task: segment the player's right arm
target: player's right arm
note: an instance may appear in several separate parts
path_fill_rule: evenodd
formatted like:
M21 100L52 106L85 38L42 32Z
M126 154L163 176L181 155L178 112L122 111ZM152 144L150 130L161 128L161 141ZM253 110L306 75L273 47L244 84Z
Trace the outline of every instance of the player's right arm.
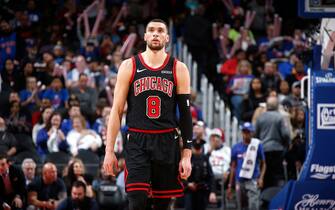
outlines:
M104 162L103 166L107 174L115 176L114 169L117 169L117 160L114 151L115 140L120 129L121 120L128 93L129 87L130 82L132 75L133 64L131 59L126 59L128 60L123 61L119 68L118 73L117 79L114 91L114 99L113 104L109 118L107 126L107 134L105 154Z

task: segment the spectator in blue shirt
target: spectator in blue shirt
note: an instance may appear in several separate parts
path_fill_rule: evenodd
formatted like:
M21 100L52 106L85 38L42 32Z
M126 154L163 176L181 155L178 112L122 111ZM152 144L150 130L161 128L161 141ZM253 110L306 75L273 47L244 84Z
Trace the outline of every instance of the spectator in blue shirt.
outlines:
M57 78L53 78L50 88L47 89L44 93L42 97L42 98L46 98L50 100L53 108L54 110L67 107L67 101L69 97L69 95L67 89L63 88L63 87L62 83L60 79L56 77Z
M40 130L37 135L37 141L36 141L38 153L43 160L45 156L46 155L53 152L63 151L67 152L68 145L64 134L60 128L62 118L60 113L54 112L50 117L45 127Z
M13 29L9 23L9 22L4 19L1 19L0 24L0 73L1 71L1 70L5 64L4 60L5 61L8 59L14 59L16 55L16 33Z
M258 210L259 208L259 202L260 190L263 186L263 181L266 168L264 151L262 145L258 139L252 138L252 134L255 130L253 126L250 122L245 122L241 127L243 140L233 146L231 156L231 162L230 175L227 194L228 194L228 198L232 199L232 187L235 178L235 185L238 201L239 209Z
M81 110L79 104L74 104L74 105L70 107L68 112L69 116L69 118L63 120L61 125L61 129L65 135L66 136L71 129L72 131L73 118L76 116L82 116ZM89 122L86 121L86 128L90 128L90 126Z
M37 111L40 104L41 103L39 89L38 89L36 77L31 76L26 79L26 89L23 90L19 93L22 107L26 107L31 112Z

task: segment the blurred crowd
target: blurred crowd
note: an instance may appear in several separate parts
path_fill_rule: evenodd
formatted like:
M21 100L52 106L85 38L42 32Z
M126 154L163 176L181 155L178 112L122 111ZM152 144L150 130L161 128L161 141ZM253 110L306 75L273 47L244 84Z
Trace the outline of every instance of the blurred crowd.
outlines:
M287 14L278 1L264 0L213 0L209 1L193 0L174 1L156 0L94 0L53 0L49 1L33 0L2 0L0 6L0 152L0 171L2 175L0 202L5 203L0 208L26 209L66 209L65 205L77 205L84 201L89 203L77 208L84 209L104 208L115 204L120 209L125 209L123 139L127 129L124 118L116 143L115 152L119 159L119 174L115 177L106 176L100 166L105 152L106 126L113 101L113 95L118 68L123 60L145 49L143 38L146 22L155 17L173 21L172 43L176 43L176 38L181 38L198 64L198 75L205 74L241 124L241 142L249 142L254 137L260 139L259 156L261 163L254 164L261 169L250 180L256 179L258 190L282 186L289 179L297 179L305 157L305 101L300 99L301 86L300 81L306 74L311 61L311 50L313 43L306 32L306 23L294 27L291 22L302 23L298 19ZM192 114L193 120L194 142L192 163L193 169L191 177L185 184L185 199L175 201L175 205L183 206L187 209L205 209L209 202L219 207L223 188L231 192L243 181L238 172L242 166L240 159L246 151L246 147L235 145L227 146L223 128L208 128L196 100L198 90L193 90ZM13 178L7 179L5 173Z

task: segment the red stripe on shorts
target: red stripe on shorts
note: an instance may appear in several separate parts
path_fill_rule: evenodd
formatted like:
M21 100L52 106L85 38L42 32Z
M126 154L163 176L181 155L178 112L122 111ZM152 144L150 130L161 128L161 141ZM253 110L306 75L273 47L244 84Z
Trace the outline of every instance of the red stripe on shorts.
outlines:
M183 189L180 189L176 190L154 190L152 191L154 195L155 194L170 194L183 192Z
M128 128L129 131L144 133L154 134L165 133L171 132L174 131L175 128L164 129L160 130L146 130L134 128Z
M181 194L177 194L163 195L152 195L152 198L168 198L177 197L181 197L185 195L182 193Z

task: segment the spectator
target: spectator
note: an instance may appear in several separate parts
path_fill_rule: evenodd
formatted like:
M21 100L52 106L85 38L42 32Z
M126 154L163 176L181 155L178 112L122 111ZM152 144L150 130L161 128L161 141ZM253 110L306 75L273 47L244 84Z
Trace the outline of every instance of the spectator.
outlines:
M64 49L61 42L57 43L53 48L53 53L55 57L55 61L56 65L59 64L59 66L62 62L63 64L64 58Z
M101 138L95 131L88 129L85 128L86 123L85 119L81 116L75 116L73 119L73 129L67 134L66 139L70 147L70 151L73 156L77 155L79 149L83 149L95 151L101 146L102 142Z
M31 113L35 112L39 107L41 102L40 99L40 95L39 89L37 85L37 81L35 77L28 77L26 80L26 89L20 91L20 96L21 106L23 107L27 107L28 111L29 109Z
M0 153L0 173L2 178L0 180L0 205L3 207L8 207L3 209L23 210L25 205L25 195L26 197L25 182L24 175L21 169L9 164L8 159L6 155L1 155Z
M111 60L110 73L111 74L117 74L119 66L121 65L122 59L122 53L120 51L116 50L113 53Z
M266 112L262 113L258 118L256 122L255 129L255 137L261 140L265 153L267 170L264 178L264 188L280 185L284 177L283 164L284 151L287 149L290 141L290 133L289 128L283 115L280 114L278 110L278 101L277 97L271 96L267 99L266 106Z
M77 116L82 116L81 111L78 100L77 102L73 103L72 107L71 105L68 111L69 117L70 118L66 119L63 120L61 125L61 129L66 136L71 129L72 131L73 118ZM87 129L88 128L90 127L88 121L86 124Z
M79 75L79 82L78 86L72 89L71 92L72 94L76 95L80 103L81 110L89 117L92 117L95 110L96 105L97 101L97 93L95 89L91 87L88 86L88 75L87 75L83 73Z
M260 207L259 200L260 194L260 190L263 186L264 175L266 170L265 156L262 145L259 139L252 138L252 133L255 131L253 126L250 122L246 122L241 126L242 132L242 141L234 145L232 149L231 165L230 170L230 175L227 193L229 199L233 198L232 197L232 186L235 179L235 187L237 195L238 203L238 209L258 210Z
M294 106L296 107L304 105L303 104L301 100L300 101L301 89L301 82L299 81L297 81L293 83L291 87L291 94L287 97L288 101L289 99L293 105Z
M29 136L31 135L31 117L29 113L25 112L26 111L22 109L19 102L15 102L15 101L10 103L10 113L8 117L6 118L8 129L8 130L16 135L21 134L25 134Z
M198 121L194 123L193 128L193 142L196 141L203 141L205 142L203 150L204 154L206 154L210 146L209 145L206 141L205 124L203 121ZM207 144L206 146L206 142L207 143Z
M243 102L242 113L242 121L247 122L252 120L252 117L257 107L259 107L261 103L265 103L266 99L265 88L260 79L256 77L251 80L249 90L248 96L244 98Z
M36 73L32 62L30 61L28 61L22 65L23 67L21 71L22 71L25 78L32 76L32 77L36 77ZM24 87L26 87L26 81L24 81Z
M1 45L0 48L0 58L1 56L0 65L0 69L3 69L3 66L8 64L5 64L6 61L7 63L7 59L14 59L16 55L16 33L9 22L2 18L0 21L0 35L1 33L0 40Z
M36 145L37 139L37 135L40 130L45 127L51 116L53 112L53 109L50 107L48 107L43 110L39 120L37 124L34 125L32 132L32 136L34 144Z
M105 74L106 70L104 69L109 67L102 65L104 64L100 62L96 59L91 59L88 64L91 71L91 73L90 77L92 77L94 81L95 86L94 89L98 92L104 88L106 83L105 84L106 80Z
M302 168L302 165L305 160L306 150L305 152L306 145L306 141L305 137L303 133L299 133L293 138L289 148L285 156L285 159L287 163L287 171L288 179L298 179Z
M57 169L55 164L48 162L43 165L42 172L42 176L35 179L29 184L27 188L28 194L28 201L29 205L27 210L33 210L37 208L44 209L56 209L61 201L66 198L66 189L63 180L57 177Z
M292 68L292 70L291 74L288 75L285 79L289 84L290 87L294 82L299 81L306 75L303 62L299 60L294 64L294 68Z
M242 110L243 99L245 98L249 91L250 83L253 78L253 75L251 75L251 71L252 72L250 63L246 60L241 60L243 61L240 61L237 68L238 72L237 75L233 76L230 81L229 85L228 90L231 94L231 102L234 115L236 116L239 121L241 121L242 114L241 110Z
M280 63L279 64L278 66L279 72L282 76L282 77L286 79L288 75L291 75L292 73L292 71L297 61L298 63L299 59L294 51L293 53L291 53L288 60Z
M270 62L266 62L264 66L264 72L261 76L261 79L268 93L273 90L277 91L278 92L281 79L276 69L276 67L274 63Z
M221 183L221 187L223 186L226 181L228 177L229 171L228 171L230 163L231 153L231 149L227 146L223 145L222 138L222 130L216 128L211 131L209 138L210 148L207 154L209 157L209 161L211 165L216 185L216 190L217 190L221 189L219 183ZM220 182L223 181L223 183Z
M222 138L222 134L223 135L221 130L217 128L213 128L210 132L209 138L210 148L207 153L209 157L210 162L212 166L213 172L216 178L222 178L223 174L225 177L227 174L230 162L230 148L226 146L224 146Z
M86 196L86 186L84 182L80 181L75 181L72 186L71 189L71 197L69 197L62 201L60 203L56 209L59 210L71 210L75 209L86 210L99 210L98 205L95 199Z
M26 187L34 180L36 171L36 164L34 160L30 158L25 158L27 159L24 159L21 166L25 177L25 183Z
M52 79L56 76L54 69L55 69L55 63L53 54L49 51L52 51L48 49L44 49L42 52L42 61L38 62L35 63L34 66L36 69L36 76L40 82L41 80L42 85L46 86L48 87L51 83Z
M266 36L260 37L257 42L259 43L256 43L260 46L268 45L271 40L276 37L277 34L275 33L275 29L273 24L268 24L266 27Z
M285 80L281 80L279 89L278 96L279 103L281 103L288 98L288 97L290 93L290 87L287 81Z
M56 112L53 112L45 127L41 129L37 135L37 150L41 158L44 159L47 154L54 152L63 151L67 151L68 145L66 140L65 135L61 129L60 128L62 118L60 113Z
M4 118L0 117L0 154L5 154L9 157L11 157L15 155L17 151L17 142L14 135L7 131L7 130Z
M229 59L224 63L221 65L220 70L221 74L223 75L223 79L225 83L228 83L230 81L231 77L235 75L236 74L238 65L240 61L245 59L246 57L246 55L244 51L240 49L236 51L233 57Z
M10 112L10 103L15 101L19 103L20 103L20 99L18 93L16 91L10 90L4 90L0 92L0 107L1 105L2 109L0 109L0 116L5 117L5 118L8 117L8 113Z
M90 74L90 70L87 65L85 58L82 56L77 56L75 60L75 67L77 67L71 70L71 71L67 73L66 80L66 87L69 88L73 88L78 86L79 82L79 75L82 73L84 73L88 75ZM88 84L91 84L92 86L93 80Z
M68 166L67 170L67 174L68 175L64 176L64 180L67 191L68 196L72 195L71 194L71 189L73 185L76 181L80 181L84 183L85 185L85 190L86 194L85 195L89 197L93 197L94 195L92 188L92 185L93 177L85 173L85 167L83 163L80 159L73 159Z
M185 189L186 190L185 195L185 210L205 210L207 206L208 202L213 203L217 202L216 197L216 189L214 177L212 169L207 156L203 153L203 144L206 142L202 139L198 140L198 139L193 141L192 156L191 160L192 166L192 171L190 176L187 181L187 185Z
M22 89L24 84L20 84L18 80L18 78L21 78L21 76L19 72L16 68L15 65L15 61L11 59L6 59L3 65L5 65L4 66L1 71L1 77L3 81L3 85L2 85L4 90L13 90L18 91Z
M58 78L56 77L52 79L52 80L50 88L46 89L44 93L43 94L42 98L46 98L50 100L52 105L52 108L55 110L62 110L68 106L67 101L69 97L69 95L67 89L63 88L63 86L61 80Z
M294 137L299 136L297 135L306 136L305 133L305 111L303 107L297 107L293 117L292 118L293 136Z

